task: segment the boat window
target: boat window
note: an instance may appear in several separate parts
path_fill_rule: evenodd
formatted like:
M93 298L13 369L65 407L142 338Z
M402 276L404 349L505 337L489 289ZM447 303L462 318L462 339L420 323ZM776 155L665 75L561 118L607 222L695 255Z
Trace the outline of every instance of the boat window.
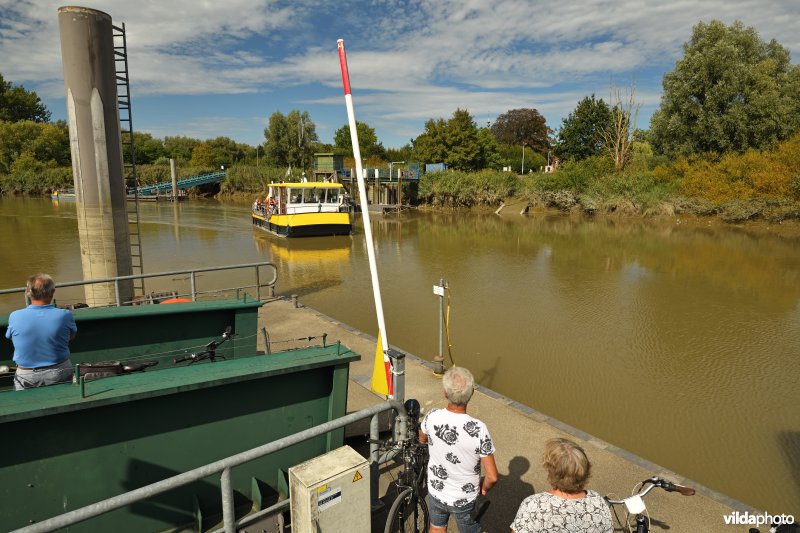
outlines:
M295 204L302 203L303 197L303 193L302 189L290 189L289 195L290 199L290 203Z
M316 188L310 188L304 190L304 201L307 203L320 203L320 191Z
M338 204L339 202L339 190L337 189L327 189L327 203L331 203Z

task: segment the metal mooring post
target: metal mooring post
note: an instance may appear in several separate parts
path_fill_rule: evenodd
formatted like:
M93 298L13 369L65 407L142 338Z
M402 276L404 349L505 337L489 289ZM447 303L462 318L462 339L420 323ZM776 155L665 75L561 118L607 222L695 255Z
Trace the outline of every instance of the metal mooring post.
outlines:
M390 348L387 353L391 361L393 386L393 398L402 404L405 400L405 354L396 350Z
M439 375L444 375L443 343L444 305L444 295L445 281L444 279L440 279L439 285L434 285L433 290L434 294L439 296L439 350L438 355L433 358L434 368L434 374Z

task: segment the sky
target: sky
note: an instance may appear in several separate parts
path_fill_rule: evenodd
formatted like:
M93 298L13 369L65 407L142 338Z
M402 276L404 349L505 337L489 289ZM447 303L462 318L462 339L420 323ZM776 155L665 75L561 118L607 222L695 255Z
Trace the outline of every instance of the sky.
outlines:
M609 102L611 87L635 91L635 101L641 106L637 126L645 129L660 100L663 75L673 69L697 22L717 19L729 24L737 20L755 28L764 41L774 39L790 50L795 65L800 57L800 0L595 0L548 2L534 0L346 0L321 2L309 0L99 0L75 4L107 12L116 25L126 24L134 129L160 137L179 135L203 139L224 136L253 145L264 142L264 130L272 113L297 109L309 112L321 142L332 143L334 132L348 122L336 41L345 40L356 119L372 126L385 147L400 147L423 132L426 119L452 116L457 108L467 109L481 127L513 108L535 108L546 118L548 126L556 131L582 98L593 94ZM57 7L68 4L46 0L0 0L0 71L7 80L38 93L56 120L66 118Z

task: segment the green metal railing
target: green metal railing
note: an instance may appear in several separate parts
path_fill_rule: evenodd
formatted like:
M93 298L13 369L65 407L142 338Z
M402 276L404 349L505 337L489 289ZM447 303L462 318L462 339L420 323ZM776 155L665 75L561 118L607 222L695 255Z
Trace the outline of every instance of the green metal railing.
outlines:
M371 441L379 438L378 432L377 415L383 411L393 410L397 412L395 431L396 438L406 434L405 424L406 414L403 404L396 400L389 400L379 404L249 450L134 490L13 531L12 533L42 533L58 530L188 484L215 474L221 474L221 491L224 529L218 531L233 533L238 529L252 523L257 520L289 507L290 503L289 498L261 511L245 517L238 521L235 519L233 490L231 482L231 469L235 467L304 441L327 433L363 419L372 418L370 434ZM374 453L371 458L371 478L377 473L378 459ZM377 480L371 480L375 487L373 498L377 497Z
M189 274L191 285L190 293L183 295L177 295L190 297L192 301L196 301L198 295L216 293L236 290L238 292L244 289L255 288L258 300L261 300L262 288L269 288L271 293L277 280L277 268L274 264L267 262L252 263L195 269L112 277L61 283L57 283L56 287L69 287L89 285L101 283L115 283L115 301L114 305L118 306L136 303L136 301L120 301L120 283L124 281ZM246 268L254 269L255 284L249 285L238 285L234 287L203 291L197 291L197 274L203 272L225 271ZM266 267L272 270L271 278L266 283L262 283L261 269ZM6 294L21 293L25 294L26 287L0 290L0 295ZM26 296L26 305L29 303Z

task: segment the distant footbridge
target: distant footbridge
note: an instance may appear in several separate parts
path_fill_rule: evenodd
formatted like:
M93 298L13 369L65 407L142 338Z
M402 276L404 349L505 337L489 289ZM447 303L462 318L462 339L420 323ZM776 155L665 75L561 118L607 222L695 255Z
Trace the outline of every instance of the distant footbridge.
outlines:
M217 172L189 177L177 181L177 189L186 189L205 184L219 182L225 179L226 171L217 171ZM172 191L172 181L165 181L156 184L140 186L137 189L138 194L142 196L148 196L157 195L160 193L168 193Z

